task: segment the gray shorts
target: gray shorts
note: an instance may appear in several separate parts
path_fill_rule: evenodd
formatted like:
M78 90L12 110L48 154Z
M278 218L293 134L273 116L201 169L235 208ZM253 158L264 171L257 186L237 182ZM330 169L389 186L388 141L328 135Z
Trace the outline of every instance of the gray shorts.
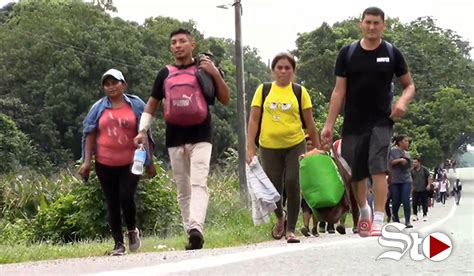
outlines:
M343 135L342 139L341 152L342 157L345 159L351 168L352 172L352 181L354 182L362 180L375 174L386 173L388 172L388 162L390 146L390 142L393 130L392 126L376 126L365 133L355 134Z

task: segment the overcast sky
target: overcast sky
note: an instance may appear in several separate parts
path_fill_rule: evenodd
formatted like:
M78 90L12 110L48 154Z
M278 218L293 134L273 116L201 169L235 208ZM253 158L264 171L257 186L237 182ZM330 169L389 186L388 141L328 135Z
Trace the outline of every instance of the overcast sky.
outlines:
M409 22L421 16L433 16L437 21L438 26L454 30L474 46L474 0L381 0L377 1L367 0L330 0L326 1L306 0L241 0L243 8L242 24L243 44L258 48L264 61L281 51L295 49L294 43L298 33L312 31L318 27L324 22L332 23L346 19L353 16L359 16L366 7L377 6L383 9L388 17L398 17L403 22ZM217 37L234 38L235 34L234 25L234 9L225 10L216 8L217 5L228 4L234 2L232 0L114 0L114 5L119 9L116 15L124 19L143 23L145 18L159 16L169 16L183 21L193 19L197 24L199 31L203 32L206 37L213 36ZM0 0L1 6L11 1Z
M409 0L381 0L377 1L365 0L337 0L333 1L297 0L241 0L243 8L242 24L243 44L258 48L264 60L271 58L277 53L284 50L291 50L295 48L294 43L298 33L312 31L318 27L324 22L332 23L346 19L353 16L359 16L366 7L377 6L383 9L388 17L398 17L403 22L409 22L421 16L433 16L437 21L438 26L454 30L474 46L474 0L429 0L425 1ZM114 4L118 9L118 16L141 23L147 17L163 15L183 20L193 19L197 23L197 27L206 37L210 36L234 38L234 11L215 8L218 5L232 3L234 0L178 0L174 1L164 0L114 0Z

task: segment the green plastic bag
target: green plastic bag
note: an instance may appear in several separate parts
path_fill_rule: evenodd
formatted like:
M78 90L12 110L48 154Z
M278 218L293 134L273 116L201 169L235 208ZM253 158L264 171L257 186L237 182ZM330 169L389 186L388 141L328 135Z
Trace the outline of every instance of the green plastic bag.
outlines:
M299 175L299 179L302 192L304 198L308 204L313 210L324 207L332 207L338 204L341 200L345 192L344 184L336 165L331 156L324 154L316 154L303 158L300 162Z

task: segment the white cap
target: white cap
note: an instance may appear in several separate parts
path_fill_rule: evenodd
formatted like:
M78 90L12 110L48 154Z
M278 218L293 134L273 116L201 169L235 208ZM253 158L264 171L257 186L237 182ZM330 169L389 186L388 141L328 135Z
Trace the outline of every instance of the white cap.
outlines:
M117 80L124 82L126 84L127 84L125 79L123 75L119 70L115 69L109 69L108 71L104 73L101 79L101 83L102 85L104 81L107 77L111 76Z

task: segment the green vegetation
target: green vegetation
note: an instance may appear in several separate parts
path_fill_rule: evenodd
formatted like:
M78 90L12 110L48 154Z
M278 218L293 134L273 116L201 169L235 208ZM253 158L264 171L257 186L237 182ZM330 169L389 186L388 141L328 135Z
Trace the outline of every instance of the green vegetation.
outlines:
M9 190L3 193L6 197L1 200L2 208L5 212L0 224L0 263L9 263L50 259L107 255L113 244L107 229L104 201L96 177L92 176L88 184L81 183L67 172L57 181L36 178L37 183L48 185L58 185L59 189L55 190L41 185L31 186L31 179L25 178L0 180L0 187ZM269 240L270 225L253 226L250 210L240 207L237 179L236 174L218 170L210 177L209 186L210 200L206 225L206 248L225 247L259 242ZM175 187L164 170L159 170L160 174L152 180L142 180L137 194L138 214L138 223L144 237L141 252L153 252L171 250L183 250L186 240L180 221L179 210L176 201ZM12 192L10 187L16 187L21 193Z
M103 0L86 3L78 0L66 1L35 0L10 4L0 9L0 169L0 263L56 258L103 255L111 246L105 220L105 207L97 179L93 175L87 185L77 178L73 164L80 156L82 120L90 107L102 94L98 86L102 72L115 67L124 73L132 92L146 101L158 69L173 61L169 49L169 33L180 26L191 29L197 41L197 52L212 52L226 73L225 78L231 90L231 102L228 109L218 105L212 110L214 121L214 139L211 177L209 183L211 198L206 225L207 237L205 247L219 247L269 240L270 225L253 227L249 209L240 207L236 174L237 119L234 49L233 40L211 37L205 38L193 21L182 22L168 17L147 18L142 25L110 16L106 11L114 11L113 0ZM434 20L428 17L404 24L397 19L388 19L385 38L401 49L407 60L417 88L417 95L405 119L395 125L395 132L405 133L413 138L412 155L422 155L426 165L433 167L444 159L463 153L467 145L474 142L474 63L469 54L471 46L452 31L437 27ZM184 248L185 239L181 226L174 185L168 171L163 121L160 117L152 127L158 145L155 152L159 177L142 180L137 195L139 225L145 237L142 252ZM360 37L355 18L329 25L325 23L313 31L299 34L293 54L298 58L297 80L307 87L312 97L316 124L320 129L325 119L329 97L334 84L333 68L338 49ZM270 79L269 70L259 56L258 50L247 46L244 51L247 101L251 100L257 85ZM465 163L471 163L472 155L467 154ZM336 133L340 128L342 119L338 119Z
M399 48L405 56L416 86L416 97L409 107L407 116L401 121L395 124L395 133L405 133L414 139L411 148L413 156L422 156L425 165L432 167L436 166L447 158L464 153L467 145L474 142L474 63L469 54L471 47L467 41L463 41L455 32L437 27L434 20L427 16L405 24L396 19L387 19L384 38ZM340 48L360 38L360 34L357 23L357 17L335 23L332 27L325 23L314 31L300 34L296 40L297 49L292 52L298 57L298 76L300 81L304 82L306 87L315 88L323 94L323 100L315 115L317 122L324 122L328 99L332 91L335 80L333 75L334 63ZM396 95L400 95L401 86L397 86Z

